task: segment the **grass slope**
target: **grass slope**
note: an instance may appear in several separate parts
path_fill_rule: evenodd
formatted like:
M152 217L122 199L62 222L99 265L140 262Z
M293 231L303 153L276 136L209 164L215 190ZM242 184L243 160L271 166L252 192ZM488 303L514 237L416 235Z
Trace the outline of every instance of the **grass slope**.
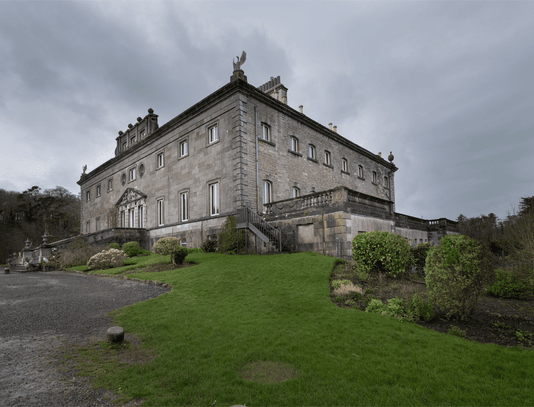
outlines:
M203 253L188 255L187 261L198 263L193 267L157 273L131 274L132 277L162 281L173 285L174 290L159 297L114 312L115 322L143 341L143 345L158 355L152 362L142 365L107 367L98 371L94 385L112 388L127 399L138 398L145 400L143 405L160 406L194 405L219 407L240 404L261 406L452 405L534 405L533 383L534 353L529 350L477 343L438 333L410 323L403 323L389 317L336 307L329 299L329 280L336 259L309 252L266 256L230 256ZM299 373L296 378L279 383L265 384L244 381L241 372L247 363L264 360L287 363Z

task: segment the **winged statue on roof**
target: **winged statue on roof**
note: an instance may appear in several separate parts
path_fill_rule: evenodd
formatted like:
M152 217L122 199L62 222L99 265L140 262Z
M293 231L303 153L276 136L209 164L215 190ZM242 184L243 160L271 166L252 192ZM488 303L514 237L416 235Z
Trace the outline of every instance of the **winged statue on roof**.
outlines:
M240 70L241 65L242 65L245 63L246 59L246 53L247 52L243 51L241 57L237 56L237 62L233 62L234 71L236 70Z

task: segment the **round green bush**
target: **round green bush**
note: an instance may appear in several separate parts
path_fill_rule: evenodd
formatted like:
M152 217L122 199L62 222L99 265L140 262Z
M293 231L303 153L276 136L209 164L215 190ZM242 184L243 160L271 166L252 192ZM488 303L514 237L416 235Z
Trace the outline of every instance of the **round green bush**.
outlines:
M447 310L447 317L456 316L465 321L476 306L480 297L488 283L492 280L493 269L485 248L475 240L463 235L448 235L441 238L439 245L430 248L426 260L425 270L426 274L425 280L429 294L429 299L433 302L443 311Z
M180 247L177 251L173 253L173 263L176 264L183 264L184 261L188 254L189 254L187 249L184 247Z
M217 242L218 241L206 239L202 244L202 250L207 253L214 252L216 251L217 246Z
M134 257L138 254L140 249L139 248L138 242L134 241L133 241L123 244L122 249L126 254L126 255L130 257Z
M411 252L411 247L405 238L399 235L383 231L374 231L356 235L352 241L353 258L357 263L361 263L370 269L385 272L395 277L405 272L407 268L413 264L413 260Z
M120 245L117 243L110 243L109 246L110 249L114 249L118 250L120 249Z
M517 299L522 300L528 298L528 286L526 283L510 272L505 270L500 269L496 271L496 277L495 281L487 290L490 295L496 297Z
M165 237L160 239L154 244L153 249L154 253L164 255L170 255L172 261L174 265L179 264L175 262L175 256L178 260L182 257L180 253L186 253L183 257L184 259L187 255L187 249L181 246L179 238L174 237Z

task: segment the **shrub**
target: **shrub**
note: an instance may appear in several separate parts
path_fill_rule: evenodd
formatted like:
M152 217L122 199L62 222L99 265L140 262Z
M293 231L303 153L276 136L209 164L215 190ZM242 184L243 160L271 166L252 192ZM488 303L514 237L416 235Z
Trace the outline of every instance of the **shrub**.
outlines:
M226 254L235 253L237 249L237 234L235 216L228 216L222 230L218 235L217 244L217 251ZM239 248L245 248L245 234L244 230L239 230Z
M151 252L143 249L140 249L137 254L138 258L140 256L148 256L152 254Z
M396 297L389 299L387 304L382 303L381 299L371 299L366 308L366 312L371 312L378 313L382 315L388 315L396 318L402 321L411 320L412 318L406 312L402 299Z
M412 256L414 260L414 264L416 271L419 275L424 275L424 271L426 259L428 252L432 246L430 243L420 243L415 247L411 247Z
M122 249L126 254L127 256L131 257L135 257L138 253L140 249L139 248L138 242L134 241L133 241L123 244Z
M173 254L173 264L177 265L181 265L184 261L188 254L188 250L184 247L180 246L177 251L176 250Z
M348 295L353 292L356 292L360 294L364 294L363 293L362 287L353 285L353 283L348 280L333 280L332 283L333 291L334 295L338 296L341 295Z
M188 255L189 254L197 253L201 253L203 252L202 248L187 248Z
M413 262L410 245L402 236L382 231L376 231L356 235L352 241L353 254L353 258L356 262L364 265L371 269L376 269L380 272L385 272L395 277L405 272L407 268L411 266Z
M416 320L422 319L428 322L435 317L434 307L426 301L419 297L418 293L414 293L409 304L407 308L407 313L411 315Z
M370 277L370 268L364 264L360 263L356 263L354 266L354 270L358 277L361 281L367 281Z
M86 239L79 237L68 244L68 246L60 251L56 256L58 266L63 269L76 266L86 265L90 258L97 253L101 251L105 247L88 244Z
M160 239L154 244L153 249L154 253L164 255L170 255L173 265L181 264L187 255L187 249L181 246L179 238L173 237L165 237Z
M489 294L495 297L519 299L521 300L527 298L528 294L528 285L516 276L514 276L511 272L500 269L496 271L496 280L487 290Z
M467 319L476 306L484 288L492 278L492 266L487 253L482 245L476 241L464 235L447 235L442 238L439 245L430 248L426 261L426 275L425 279L429 293L429 299L437 305L441 310L448 310L447 317L458 316L463 320Z
M213 252L217 251L216 250L217 241L208 239L203 242L201 247L203 251L207 253Z
M111 248L119 250L120 249L120 245L117 243L110 243L109 246L110 250Z
M111 248L98 253L91 257L87 264L88 270L101 270L111 268L124 266L124 259L127 257L124 251Z

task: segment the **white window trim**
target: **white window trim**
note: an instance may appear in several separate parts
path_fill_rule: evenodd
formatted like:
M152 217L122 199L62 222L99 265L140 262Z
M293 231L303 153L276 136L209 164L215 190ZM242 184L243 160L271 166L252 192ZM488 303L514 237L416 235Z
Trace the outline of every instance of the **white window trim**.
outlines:
M188 140L186 139L184 140L182 140L179 144L180 154L180 158L183 157L188 156ZM184 150L183 146L185 146L185 148ZM185 149L185 152L184 151Z
M189 206L188 191L186 191L180 193L180 221L184 222L189 220Z
M219 214L220 212L220 183L218 182L215 182L208 184L209 202L209 210L210 216L214 216Z
M128 227L133 228L135 227L135 208L130 208L128 211Z
M297 187L292 187L291 190L291 196L292 198L296 198L300 197L300 189Z
M164 224L164 198L158 198L156 202L156 222L158 226L163 226Z
M144 228L144 207L143 205L139 205L138 208L138 227L140 228Z
M130 168L129 171L128 175L129 179L129 182L137 180L136 179L136 168Z
M164 152L160 152L156 154L156 169L159 169L164 167L165 165L165 157ZM161 161L161 165L160 166L160 161ZM161 160L160 159L161 156Z
M102 196L101 195L101 186L100 184L96 186L96 197Z
M218 135L218 124L216 124L209 127L208 128L208 144L212 144L218 141L219 140ZM214 137L212 140L212 135L214 135ZM214 133L213 131L214 129Z

